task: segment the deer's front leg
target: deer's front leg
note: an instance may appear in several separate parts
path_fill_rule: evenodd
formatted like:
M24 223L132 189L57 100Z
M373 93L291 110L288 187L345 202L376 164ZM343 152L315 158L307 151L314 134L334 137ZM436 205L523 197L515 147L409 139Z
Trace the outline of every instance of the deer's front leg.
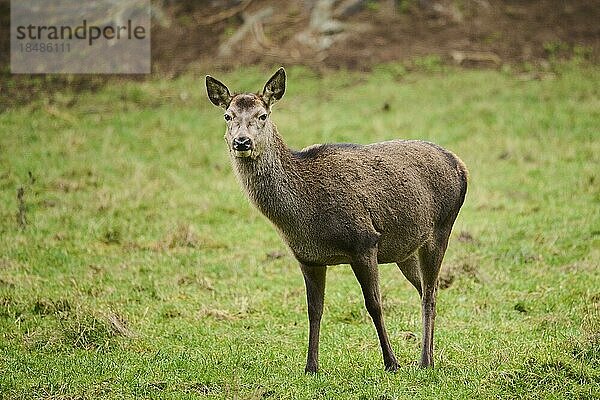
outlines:
M308 266L300 264L301 269L303 273L306 288L309 323L309 339L307 361L305 369L305 373L316 373L318 369L318 353L320 325L323 309L324 296L326 276L326 266Z

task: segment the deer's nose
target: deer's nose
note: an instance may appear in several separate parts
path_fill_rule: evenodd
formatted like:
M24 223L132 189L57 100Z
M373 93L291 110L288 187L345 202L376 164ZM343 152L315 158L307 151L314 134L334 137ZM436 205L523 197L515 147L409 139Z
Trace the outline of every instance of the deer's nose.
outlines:
M239 151L247 151L252 149L252 141L249 137L245 136L241 136L233 139L232 146L234 150Z

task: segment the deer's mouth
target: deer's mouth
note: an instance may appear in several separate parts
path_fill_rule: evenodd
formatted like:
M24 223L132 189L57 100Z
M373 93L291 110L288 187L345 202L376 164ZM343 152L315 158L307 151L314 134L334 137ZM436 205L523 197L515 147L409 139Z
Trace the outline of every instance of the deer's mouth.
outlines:
M251 157L252 155L252 151L251 149L249 150L233 150L233 153L235 157L240 158L244 158Z

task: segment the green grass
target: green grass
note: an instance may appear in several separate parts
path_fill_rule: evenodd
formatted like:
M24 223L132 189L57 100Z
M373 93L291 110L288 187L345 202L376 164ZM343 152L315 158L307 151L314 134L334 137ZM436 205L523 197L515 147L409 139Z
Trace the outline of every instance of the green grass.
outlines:
M600 68L564 65L545 80L523 80L506 72L450 70L418 73L387 65L370 75L335 71L320 78L301 68L289 68L288 91L272 116L290 146L298 148L317 142L372 142L401 137L428 139L457 152L470 168L470 188L444 260L444 288L439 295L434 370L419 370L420 310L418 295L393 264L380 266L385 319L401 368L395 375L384 372L375 332L363 305L359 287L347 265L332 267L329 273L321 342L321 372L316 376L303 375L307 330L303 282L298 268L271 225L247 203L232 174L223 137L222 112L207 101L202 78L188 75L173 81L111 84L97 92L77 95L65 91L0 114L0 398L328 398L332 399L527 398L583 399L600 397ZM272 71L248 70L217 76L235 90L258 90ZM27 225L19 227L17 188L24 187L21 209Z

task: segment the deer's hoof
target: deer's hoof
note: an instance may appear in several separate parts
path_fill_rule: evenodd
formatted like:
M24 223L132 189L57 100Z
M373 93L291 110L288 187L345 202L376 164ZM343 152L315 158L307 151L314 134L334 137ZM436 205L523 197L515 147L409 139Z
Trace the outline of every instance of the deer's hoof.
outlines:
M387 372L391 372L393 373L397 371L399 367L397 361L392 362L394 363L390 363L385 365L385 369Z
M317 374L318 370L318 366L315 364L307 364L305 368L305 374L311 374L309 375Z

